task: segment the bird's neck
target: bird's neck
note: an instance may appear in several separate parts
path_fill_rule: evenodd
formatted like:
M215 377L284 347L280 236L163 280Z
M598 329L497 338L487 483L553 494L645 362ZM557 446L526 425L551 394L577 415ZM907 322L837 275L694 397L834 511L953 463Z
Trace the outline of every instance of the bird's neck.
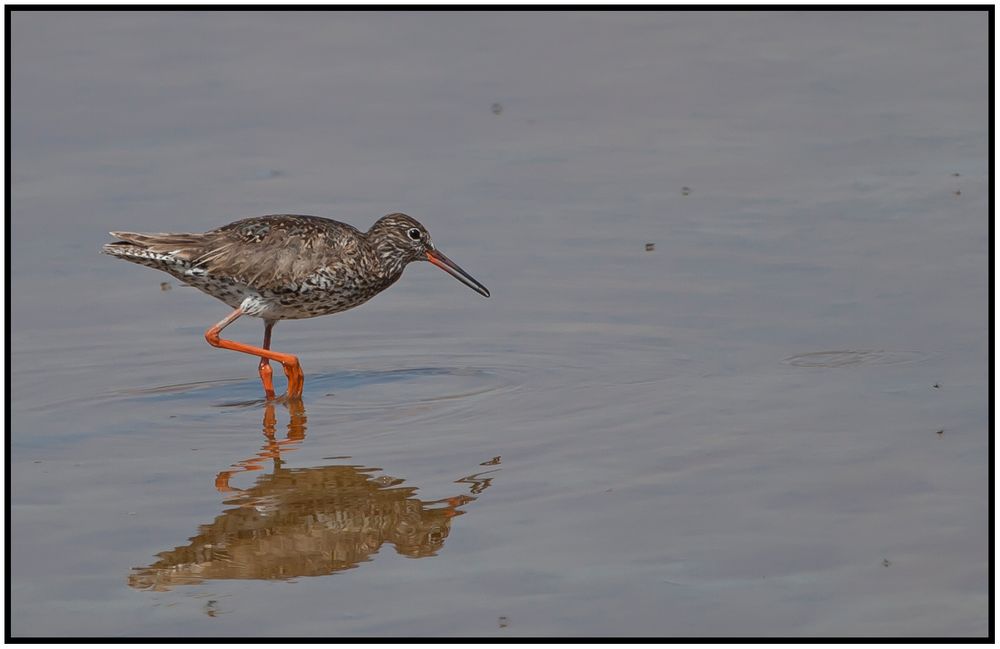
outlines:
M388 242L384 242L374 247L375 254L384 277L390 278L394 281L401 275L406 265L405 259L398 249Z

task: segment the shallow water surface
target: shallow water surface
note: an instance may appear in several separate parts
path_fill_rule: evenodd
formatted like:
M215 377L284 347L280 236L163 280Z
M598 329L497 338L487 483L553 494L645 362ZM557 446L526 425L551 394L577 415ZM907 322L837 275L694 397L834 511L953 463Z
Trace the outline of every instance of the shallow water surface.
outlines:
M136 13L16 13L12 21L11 632L16 636L221 636L984 636L988 631L988 34L983 13ZM492 290L487 301L428 264L413 264L395 286L355 311L276 326L273 348L300 356L307 377L302 403L264 402L253 357L208 347L201 336L229 308L163 274L97 254L109 230L200 231L246 216L283 212L327 215L366 229L377 217L400 209L422 220L442 250ZM259 343L262 323L244 317L225 331L231 339Z

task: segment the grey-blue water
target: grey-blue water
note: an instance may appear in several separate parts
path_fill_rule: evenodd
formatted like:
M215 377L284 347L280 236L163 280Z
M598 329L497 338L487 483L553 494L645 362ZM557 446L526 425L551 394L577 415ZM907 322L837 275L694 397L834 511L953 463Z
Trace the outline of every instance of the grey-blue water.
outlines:
M989 433L988 30L986 13L393 13L13 13L11 35L11 632L16 636L598 636L985 636L988 632ZM404 210L426 224L439 247L494 292L486 301L429 264L413 264L399 283L361 308L331 317L278 324L273 347L300 356L307 377L302 409L264 405L254 358L206 346L202 332L229 312L225 305L160 273L97 254L109 230L204 231L243 217L282 212L326 215L366 229L379 215ZM258 344L263 326L247 318L226 329L233 339Z

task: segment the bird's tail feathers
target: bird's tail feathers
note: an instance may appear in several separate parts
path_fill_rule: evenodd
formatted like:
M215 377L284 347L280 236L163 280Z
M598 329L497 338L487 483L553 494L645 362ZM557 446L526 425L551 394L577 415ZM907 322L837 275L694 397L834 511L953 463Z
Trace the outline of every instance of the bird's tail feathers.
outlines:
M102 252L124 258L140 257L145 258L170 257L182 261L189 261L201 254L203 243L202 235L183 233L140 233L113 231L109 233L120 240L103 245Z

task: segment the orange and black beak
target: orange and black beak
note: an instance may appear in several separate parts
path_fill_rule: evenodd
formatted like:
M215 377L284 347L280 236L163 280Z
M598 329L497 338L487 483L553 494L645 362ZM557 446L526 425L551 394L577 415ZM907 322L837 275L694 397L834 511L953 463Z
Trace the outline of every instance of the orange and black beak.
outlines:
M426 251L427 260L451 275L464 284L485 297L490 297L490 293L487 288L472 277L460 267L436 249Z

